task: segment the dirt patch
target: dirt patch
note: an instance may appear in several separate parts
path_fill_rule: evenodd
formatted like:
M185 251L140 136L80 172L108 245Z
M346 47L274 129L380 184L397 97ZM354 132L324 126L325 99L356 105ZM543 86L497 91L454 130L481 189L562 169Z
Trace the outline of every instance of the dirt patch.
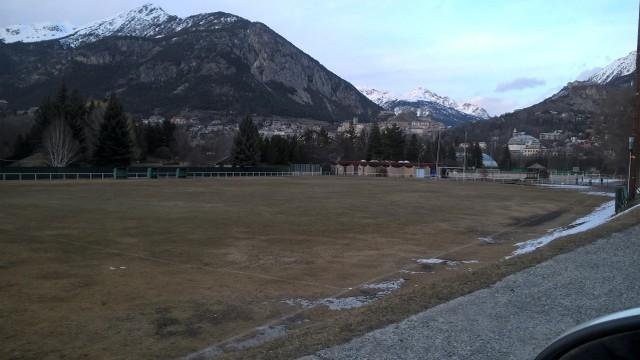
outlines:
M557 210L553 211L528 217L512 217L510 225L513 226L520 226L533 227L542 225L556 219L566 212L563 210Z

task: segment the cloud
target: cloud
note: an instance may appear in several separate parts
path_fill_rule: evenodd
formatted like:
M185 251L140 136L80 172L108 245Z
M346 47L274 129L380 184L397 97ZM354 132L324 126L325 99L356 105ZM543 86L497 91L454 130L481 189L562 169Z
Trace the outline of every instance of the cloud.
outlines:
M505 113L510 112L519 107L519 103L513 99L496 97L486 97L478 96L480 97L475 97L469 100L469 104L470 103L480 106L486 110L491 115L500 115Z
M521 90L545 85L546 84L545 80L536 78L526 78L517 78L509 82L503 83L498 84L495 90L497 92L505 92L513 90Z
M580 81L584 81L587 80L594 75L599 72L604 68L600 67L595 67L593 68L584 70L577 76L576 80Z

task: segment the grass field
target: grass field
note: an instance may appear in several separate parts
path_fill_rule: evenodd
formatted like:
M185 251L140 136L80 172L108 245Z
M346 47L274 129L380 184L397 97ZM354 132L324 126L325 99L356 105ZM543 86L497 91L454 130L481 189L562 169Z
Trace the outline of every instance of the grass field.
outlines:
M511 253L515 242L538 237L587 213L607 199L569 191L525 186L479 183L431 182L408 179L320 178L250 178L191 180L18 183L0 183L0 342L0 358L50 359L59 358L178 358L213 345L212 352L248 347L257 326L283 324L291 329L326 322L355 310L332 311L323 305L310 309L283 300L338 298L371 295L365 284L404 279L402 291L434 282L446 283L448 277L494 263ZM417 265L415 259L424 258L479 261L455 267ZM478 238L491 237L496 243L487 245ZM230 352L224 356L242 356L237 352Z

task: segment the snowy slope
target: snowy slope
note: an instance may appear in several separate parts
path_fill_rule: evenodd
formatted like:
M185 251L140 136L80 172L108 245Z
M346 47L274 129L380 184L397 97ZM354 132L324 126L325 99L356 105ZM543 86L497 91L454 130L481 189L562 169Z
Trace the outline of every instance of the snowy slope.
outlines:
M636 51L633 51L626 56L622 58L617 59L602 70L590 77L587 81L593 82L601 84L606 84L617 78L630 74L635 70L636 66Z
M448 97L439 95L429 90L422 87L417 87L409 92L402 100L409 101L429 101L437 103L451 108L458 109L458 104L453 100Z
M486 110L476 105L465 103L460 105L454 100L448 97L441 96L423 87L418 87L412 90L402 97L398 97L394 96L387 91L374 89L363 87L356 88L372 101L386 109L393 112L413 111L420 115L438 114L454 118L458 118L462 121L483 119L487 119L490 117ZM461 116L461 113L471 117Z
M439 95L429 90L422 87L417 87L409 92L402 100L411 101L428 101L437 103L447 107L452 108L464 113L479 117L483 119L487 119L490 117L486 110L476 105L468 103L465 103L461 105L454 100L448 97Z
M464 103L457 108L461 112L476 116L483 119L488 119L491 117L490 116L486 110L480 106L468 103Z
M171 17L161 8L152 4L145 4L129 11L121 13L111 18L95 22L84 27L71 35L61 40L63 44L74 47L84 43L96 41L106 36L114 35L129 36L139 36L143 37L160 35L163 31L168 29L164 25L167 20Z
M393 96L387 91L380 90L358 86L357 85L357 90L359 91L372 101L378 105L384 107L385 104L399 99Z
M55 39L59 39L60 43L69 47L74 47L93 42L108 36L159 37L174 33L188 27L195 29L204 29L221 28L242 19L231 14L221 13L200 14L182 18L168 14L159 6L148 3L141 6L119 14L113 17L75 28L68 24L43 24L10 26L0 31L0 37L5 43L20 42L34 42Z
M51 23L40 23L36 24L24 24L8 26L4 28L0 29L0 37L5 43L22 42L36 42L60 38L68 35L77 29L70 24L66 23L57 24Z

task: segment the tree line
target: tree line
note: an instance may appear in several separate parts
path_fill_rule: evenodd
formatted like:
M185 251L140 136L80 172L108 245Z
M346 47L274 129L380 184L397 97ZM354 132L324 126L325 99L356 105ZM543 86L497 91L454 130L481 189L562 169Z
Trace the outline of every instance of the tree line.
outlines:
M438 144L437 140L419 137L415 134L408 135L395 124L381 129L377 123L372 124L369 130L364 129L359 132L352 125L341 134L336 135L335 139L330 138L326 129L314 130L308 129L301 136L287 137L276 135L263 138L250 117L246 117L240 124L238 133L234 137L231 160L235 165L255 165L260 163L275 164L304 163L317 163L322 164L337 160L374 160L397 161L405 160L416 163L434 163L438 160L448 166L458 166L456 150L458 144L442 141ZM468 150L467 166L482 168L482 150L477 142Z
M205 150L190 146L188 135L180 128L166 120L161 123L145 124L135 121L128 115L119 99L114 94L103 100L87 100L76 90L69 91L64 84L51 96L44 99L36 113L33 125L27 133L18 137L13 150L13 159L22 159L36 153L43 153L49 166L62 167L72 165L127 166L133 162L148 159L156 160L185 159L192 153ZM437 159L445 166L458 166L457 152L458 143L446 139L441 141L406 133L395 124L382 128L376 123L358 132L352 124L343 132L332 138L324 127L316 130L309 129L299 136L280 136L262 137L250 116L240 122L239 129L232 142L229 156L226 161L239 165L309 163L326 164L338 160L374 160L397 161L404 160L416 163L435 163ZM466 149L467 167L483 167L482 152L478 143L474 143ZM500 164L506 163L505 169L511 168L510 159L501 159ZM194 163L203 164L203 156L194 156Z
M129 166L133 161L142 160L151 155L159 157L170 157L175 140L176 129L175 125L167 121L160 124L138 124L125 111L121 103L114 93L106 99L88 101L76 90L69 91L63 84L55 94L44 99L36 113L33 126L25 135L19 135L15 143L12 158L22 159L36 153L43 153L49 166L62 167L74 164L87 164L99 166Z

